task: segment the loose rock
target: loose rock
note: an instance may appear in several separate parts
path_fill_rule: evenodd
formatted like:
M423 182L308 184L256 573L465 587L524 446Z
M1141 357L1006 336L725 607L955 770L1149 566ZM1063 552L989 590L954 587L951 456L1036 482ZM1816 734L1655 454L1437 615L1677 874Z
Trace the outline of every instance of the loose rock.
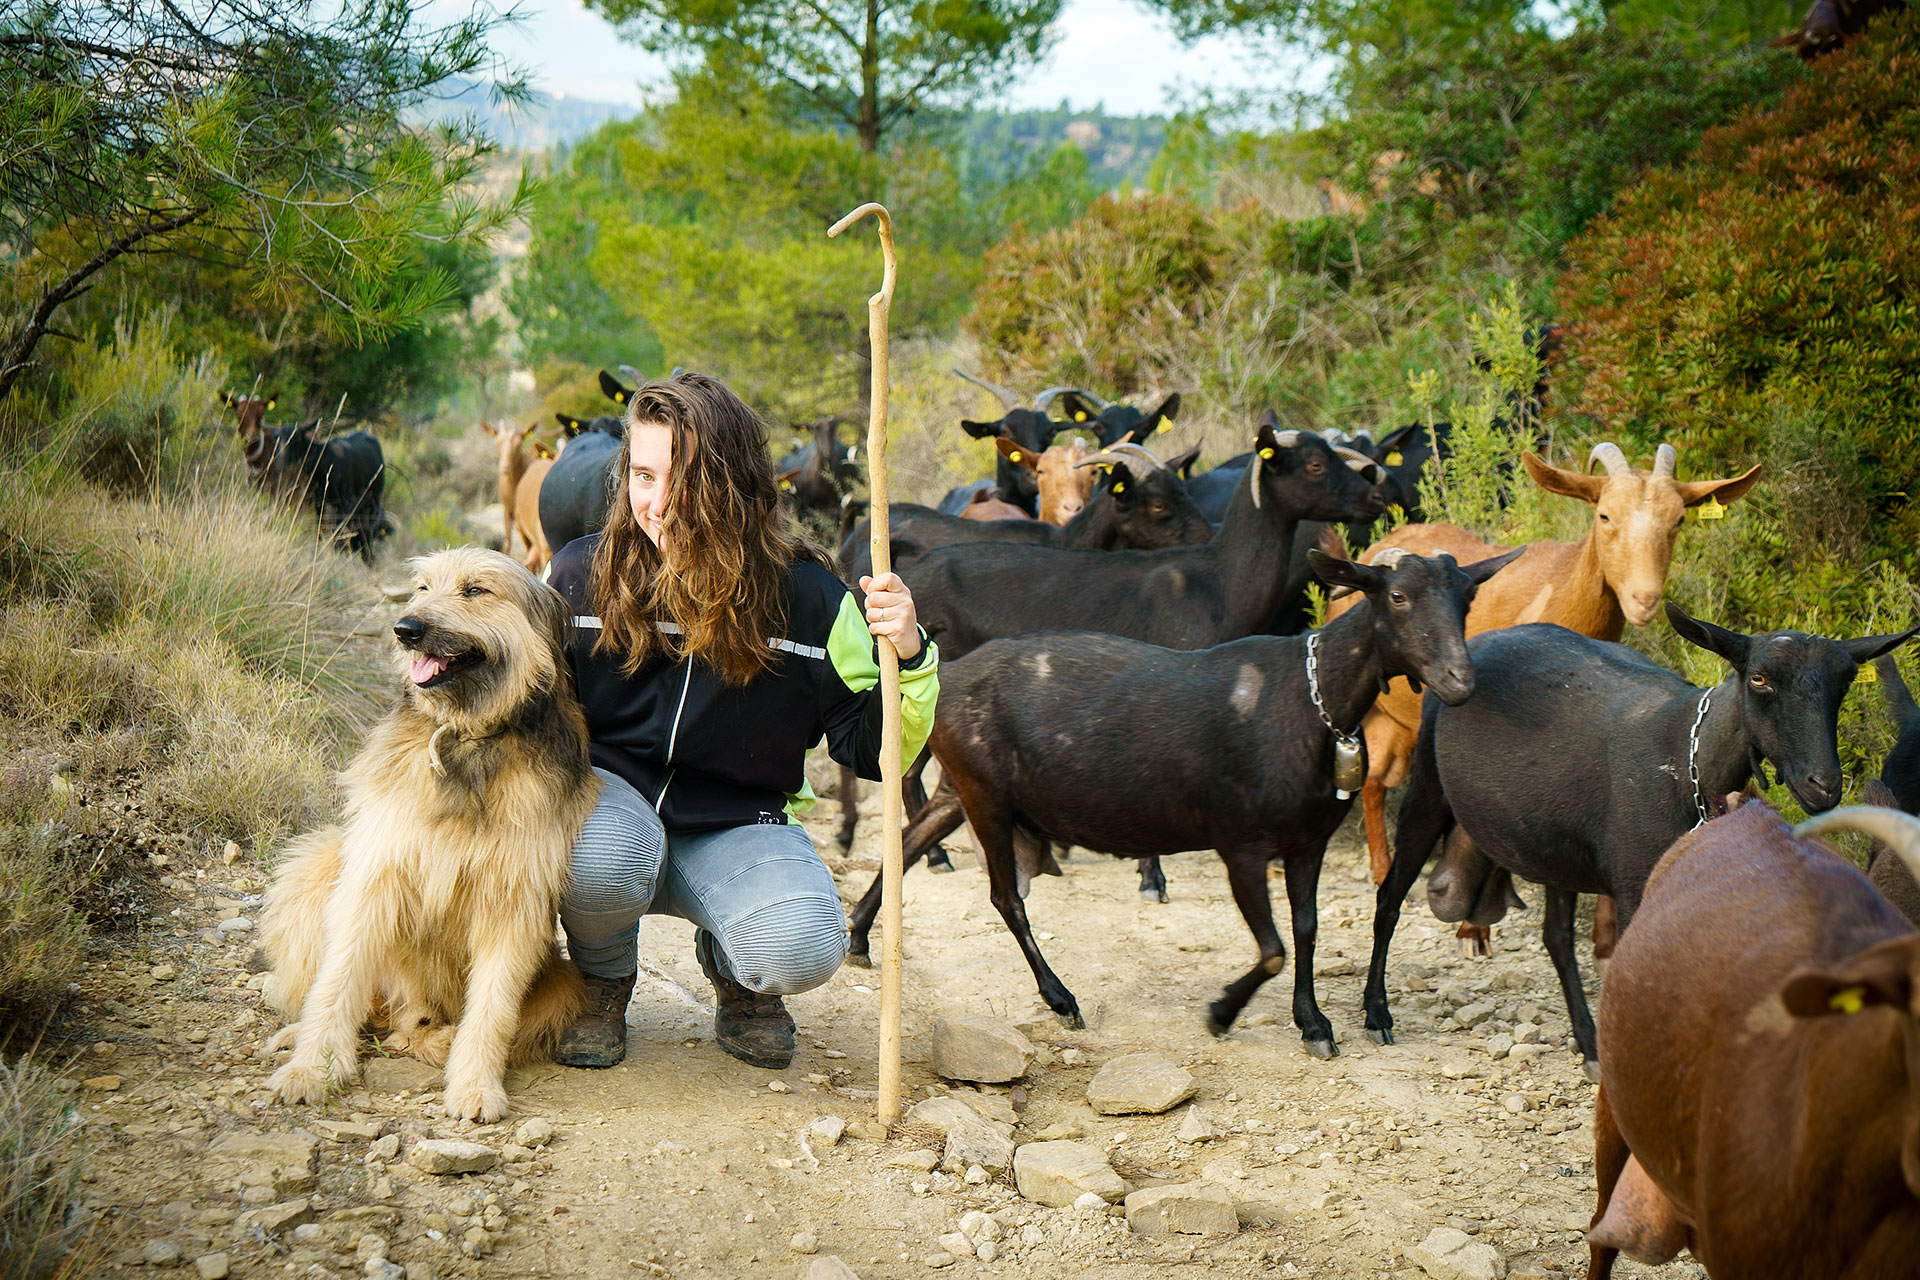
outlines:
M253 925L251 921L243 916L235 916L219 922L216 927L221 933L232 935L242 934L251 931Z
M312 1136L300 1133L274 1134L235 1132L222 1135L210 1144L201 1167L203 1175L214 1180L236 1179L248 1187L278 1187L298 1191L310 1190L317 1169L318 1143Z
M1033 1047L1021 1033L1003 1020L974 1014L935 1018L932 1063L935 1073L946 1079L998 1083L1019 1079L1024 1075L1034 1056Z
M1236 1234L1240 1226L1232 1203L1224 1190L1204 1183L1189 1183L1143 1189L1129 1194L1125 1199L1126 1215L1130 1230L1140 1235L1185 1234L1221 1236Z
M553 1140L555 1133L553 1125L544 1118L534 1117L523 1122L515 1129L514 1140L515 1145L531 1148L538 1148L546 1146Z
M843 1118L836 1115L827 1115L815 1118L808 1126L808 1134L811 1141L821 1143L829 1147L837 1145L846 1129L846 1124Z
M1069 1206L1085 1192L1094 1192L1110 1203L1122 1201L1129 1187L1111 1168L1103 1154L1093 1147L1071 1142L1034 1142L1018 1148L1014 1159L1015 1185L1022 1196L1039 1203L1056 1207Z
M223 1252L204 1254L195 1260L195 1268L199 1280L226 1280L230 1273L230 1261L228 1255Z
M265 1206L241 1213L235 1220L234 1227L236 1234L245 1235L257 1227L268 1235L288 1230L313 1220L314 1211L309 1199L303 1197L297 1199Z
M1220 1131L1201 1111L1197 1104L1190 1105L1175 1137L1181 1142L1195 1143L1218 1138Z
M142 1261L145 1265L159 1267L175 1267L180 1265L184 1259L182 1250L178 1244L167 1240L156 1240L148 1243L142 1253Z
M931 1172L939 1163L941 1158L940 1154L929 1149L917 1149L893 1156L887 1162L887 1167L902 1168L920 1172Z
M483 1145L467 1141L444 1139L428 1139L417 1144L407 1154L407 1163L428 1174L443 1175L486 1172L498 1162L498 1153Z
M122 1078L118 1075L106 1075L98 1077L89 1078L82 1081L83 1087L89 1091L104 1092L117 1092L122 1086Z
M391 1161L397 1157L400 1143L399 1135L395 1133L379 1138L370 1144L368 1155L383 1161Z
M836 1255L828 1255L814 1258L802 1273L802 1280L861 1280L856 1272Z
M1193 1095L1198 1085L1191 1073L1166 1058L1151 1054L1130 1054L1114 1059L1098 1070L1087 1086L1087 1097L1094 1110L1102 1114L1157 1114L1169 1110Z
M403 1090L418 1091L436 1086L441 1081L441 1072L416 1059L408 1057L391 1058L371 1058L364 1062L362 1068L362 1082L370 1092L392 1094Z
M1504 1280L1507 1270L1504 1258L1493 1246L1475 1241L1464 1232L1451 1228L1435 1228L1421 1244L1407 1247L1406 1257L1435 1280Z
M380 1125L372 1123L329 1120L314 1120L307 1126L324 1137L337 1142L360 1141L372 1141L380 1137Z
M924 1260L926 1266L937 1269L950 1267L954 1265L955 1259L951 1253L940 1251L928 1255Z
M1002 1232L1001 1224L989 1215L979 1210L972 1210L962 1215L959 1224L959 1231L977 1246L978 1242L999 1240Z
M818 1248L818 1239L813 1233L803 1231L795 1234L790 1241L790 1248L792 1252L803 1255L811 1255L816 1253Z
M975 1251L971 1242L965 1234L957 1231L940 1235L937 1242L944 1251L955 1257L972 1257Z
M973 1117L953 1124L948 1129L941 1167L950 1172L962 1174L972 1165L993 1173L1003 1173L1011 1164L1015 1149L1012 1139L986 1120Z

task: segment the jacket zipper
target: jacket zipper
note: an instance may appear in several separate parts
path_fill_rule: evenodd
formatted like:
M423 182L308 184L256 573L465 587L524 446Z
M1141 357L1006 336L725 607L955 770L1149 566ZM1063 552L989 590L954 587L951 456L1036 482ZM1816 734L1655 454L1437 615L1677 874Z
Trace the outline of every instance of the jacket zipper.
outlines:
M667 777L653 803L656 815L675 773L672 765L674 749L677 743L677 735L690 687L692 672L692 663L690 659L686 663L686 676L670 734L665 763L668 767Z

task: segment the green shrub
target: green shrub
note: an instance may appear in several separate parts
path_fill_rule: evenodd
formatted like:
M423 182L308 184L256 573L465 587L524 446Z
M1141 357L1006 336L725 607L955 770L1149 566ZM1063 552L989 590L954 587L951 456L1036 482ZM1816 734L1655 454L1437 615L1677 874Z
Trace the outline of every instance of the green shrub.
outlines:
M1797 404L1828 420L1845 447L1825 463L1858 473L1873 511L1869 540L1911 566L1920 513L1908 492L1920 430L1920 219L1920 112L1920 12L1888 14L1844 52L1821 59L1780 105L1710 132L1691 163L1653 173L1571 249L1572 265L1559 290L1565 309L1579 324L1569 343L1569 386L1578 411L1651 440L1664 437L1732 467L1767 449L1781 403Z
M64 352L58 366L66 427L62 432L66 460L86 478L124 491L147 489L161 480L163 468L177 468L215 425L226 374L224 363L207 350L188 360L177 344L179 324L172 309L155 309L134 321L123 314L113 321L111 342L103 346L84 344Z

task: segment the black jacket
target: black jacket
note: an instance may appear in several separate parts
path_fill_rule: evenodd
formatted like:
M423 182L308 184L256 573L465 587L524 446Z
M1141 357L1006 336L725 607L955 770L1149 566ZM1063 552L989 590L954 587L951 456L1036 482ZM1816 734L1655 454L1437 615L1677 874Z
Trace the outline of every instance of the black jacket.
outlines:
M843 583L818 564L800 561L789 569L786 635L768 639L777 651L772 667L743 687L729 687L705 662L654 656L631 677L621 674L618 654L594 652L601 622L593 612L592 561L600 533L570 542L553 557L549 581L571 605L575 628L570 653L589 732L591 762L625 779L655 807L668 831L698 831L755 823L783 823L813 802L804 771L804 755L825 735L831 756L868 779L879 779L881 707L875 646L859 602ZM910 664L902 664L902 754L911 761L930 735L938 689L938 654L928 641Z

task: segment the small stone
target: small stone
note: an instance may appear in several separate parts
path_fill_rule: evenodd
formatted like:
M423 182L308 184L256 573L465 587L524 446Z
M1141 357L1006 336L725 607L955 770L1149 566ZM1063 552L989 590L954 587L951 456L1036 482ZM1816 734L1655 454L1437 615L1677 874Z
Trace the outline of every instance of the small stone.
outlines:
M441 1072L412 1057L383 1058L373 1056L362 1063L362 1082L367 1090L376 1094L393 1094L404 1090L417 1091L436 1087L441 1079Z
M951 1267L955 1262L955 1256L942 1250L925 1256L924 1263L927 1267L936 1269Z
M209 1032L203 1028L193 1028L184 1033L183 1040L186 1044L197 1045L206 1043L209 1038Z
M170 980L177 976L177 969L172 964L157 964L150 971L152 977L157 981L165 981Z
M790 1092L790 1086L783 1080L775 1079L768 1082L768 1087L771 1092L784 1094Z
M979 1259L986 1262L992 1262L998 1257L999 1245L994 1240L984 1240L976 1245L976 1254Z
M1514 1025L1512 1037L1516 1045L1523 1044L1537 1044L1541 1037L1541 1030L1538 1026L1530 1022L1521 1022Z
M1538 1061L1545 1053L1547 1047L1537 1042L1515 1043L1508 1055L1510 1061Z
M1466 1233L1453 1228L1435 1228L1422 1243L1406 1248L1406 1257L1435 1280L1504 1280L1507 1270L1504 1258L1493 1246L1475 1241Z
M222 856L224 864L230 866L234 864L242 855L241 849L235 840L229 839L225 844Z
M807 1255L815 1254L818 1249L818 1241L816 1236L810 1232L803 1231L793 1235L789 1243L790 1250L796 1254Z
M1035 1135L1036 1141L1061 1141L1081 1138L1085 1133L1081 1125L1070 1121L1062 1121L1045 1126Z
M1001 1224L984 1212L977 1210L970 1210L961 1216L958 1226L960 1232L975 1244L983 1240L997 1240L1001 1234Z
M368 1153L370 1157L389 1162L397 1158L400 1144L400 1136L395 1132L379 1138L370 1144Z
M1077 1143L1058 1141L1028 1143L1016 1151L1013 1165L1016 1185L1021 1197L1055 1207L1069 1206L1085 1192L1094 1192L1110 1203L1121 1201L1128 1192L1127 1184L1112 1169L1099 1149Z
M1022 1078L1035 1055L1027 1038L1005 1020L979 1015L954 1015L935 1018L933 1040L932 1065L935 1073L946 1079L993 1083L1002 1083Z
M407 1280L408 1269L383 1257L367 1260L363 1266L363 1274L371 1280Z
M963 1092L952 1095L983 1118L995 1123L1010 1126L1018 1122L1018 1113L1009 1097L997 1093L977 1092Z
M948 1129L941 1167L953 1173L963 1173L970 1167L979 1167L991 1173L1003 1173L1012 1163L1015 1150L1014 1141L988 1122L975 1118L952 1126Z
M380 1125L372 1123L330 1120L313 1120L307 1126L327 1139L338 1142L363 1141L370 1142L380 1137Z
M554 1126L544 1118L534 1117L522 1122L516 1129L514 1135L514 1144L530 1148L540 1148L549 1145L555 1136Z
M226 1280L230 1273L230 1259L224 1251L202 1255L195 1260L195 1268L199 1280Z
M1105 1211L1108 1203L1098 1192L1088 1191L1076 1198L1072 1207L1084 1210L1098 1210Z
M234 1226L236 1234L245 1235L256 1227L269 1235L288 1230L313 1220L314 1211L310 1200L305 1197L249 1210L237 1216Z
M167 1240L154 1240L147 1244L142 1253L142 1261L144 1265L159 1267L175 1267L181 1265L184 1259L183 1251L177 1243Z
M1085 1052L1077 1048L1070 1047L1061 1051L1060 1058L1062 1064L1068 1067L1078 1067L1085 1064Z
M216 926L217 930L224 934L232 935L243 934L251 931L253 927L252 921L243 916L235 916L220 921Z
M1220 1131L1201 1111L1196 1103L1189 1107L1176 1135L1177 1140L1187 1143L1197 1143L1217 1138Z
M991 1175L981 1166L976 1164L968 1167L963 1177L963 1182L967 1185L976 1186L985 1184L991 1180Z
M957 1231L940 1235L937 1242L944 1251L955 1257L974 1257L975 1250L969 1238L963 1233Z
M1503 1109L1510 1114L1519 1115L1529 1110L1529 1104L1524 1095L1517 1093L1511 1093L1504 1096L1501 1101Z
M1453 1016L1461 1026L1470 1029L1494 1016L1495 1006L1490 1002L1474 1002L1456 1010Z
M1515 1042L1511 1036L1502 1033L1491 1036L1487 1043L1487 1050L1490 1056L1496 1060L1501 1060L1506 1058L1515 1046Z
M501 1158L503 1162L511 1163L527 1161L536 1158L538 1153L535 1149L508 1142L501 1150Z
M1133 1192L1125 1198L1126 1216L1131 1231L1142 1235L1187 1234L1210 1236L1234 1235L1239 1229L1239 1221L1231 1200L1223 1189L1206 1183L1189 1183L1148 1188Z
M847 1125L846 1136L858 1140L883 1140L887 1135L887 1130L875 1120L855 1119Z
M836 1146L846 1130L846 1123L843 1118L836 1115L825 1115L815 1118L808 1126L807 1132L810 1142L817 1142L829 1147Z
M485 1172L493 1167L498 1159L497 1153L484 1145L466 1141L446 1139L428 1139L415 1145L407 1154L407 1163L428 1174L443 1175Z
M389 1253L389 1246L385 1238L373 1233L365 1233L355 1243L355 1251L357 1260L363 1263L376 1258L386 1258Z
M916 1149L893 1156L886 1163L886 1167L907 1169L918 1172L931 1172L940 1162L940 1154L929 1149Z
M316 1246L323 1243L326 1235L324 1227L317 1223L308 1222L297 1226L293 1229L292 1236L295 1243L301 1245Z
M1107 1114L1163 1113L1192 1096L1198 1086L1192 1074L1170 1060L1153 1054L1129 1054L1111 1061L1097 1071L1087 1085L1087 1097L1096 1112Z
M859 1280L857 1273L847 1264L836 1255L828 1255L814 1258L803 1273L803 1280Z
M117 1092L122 1086L122 1078L118 1075L106 1075L82 1080L82 1087L90 1091L103 1092Z

